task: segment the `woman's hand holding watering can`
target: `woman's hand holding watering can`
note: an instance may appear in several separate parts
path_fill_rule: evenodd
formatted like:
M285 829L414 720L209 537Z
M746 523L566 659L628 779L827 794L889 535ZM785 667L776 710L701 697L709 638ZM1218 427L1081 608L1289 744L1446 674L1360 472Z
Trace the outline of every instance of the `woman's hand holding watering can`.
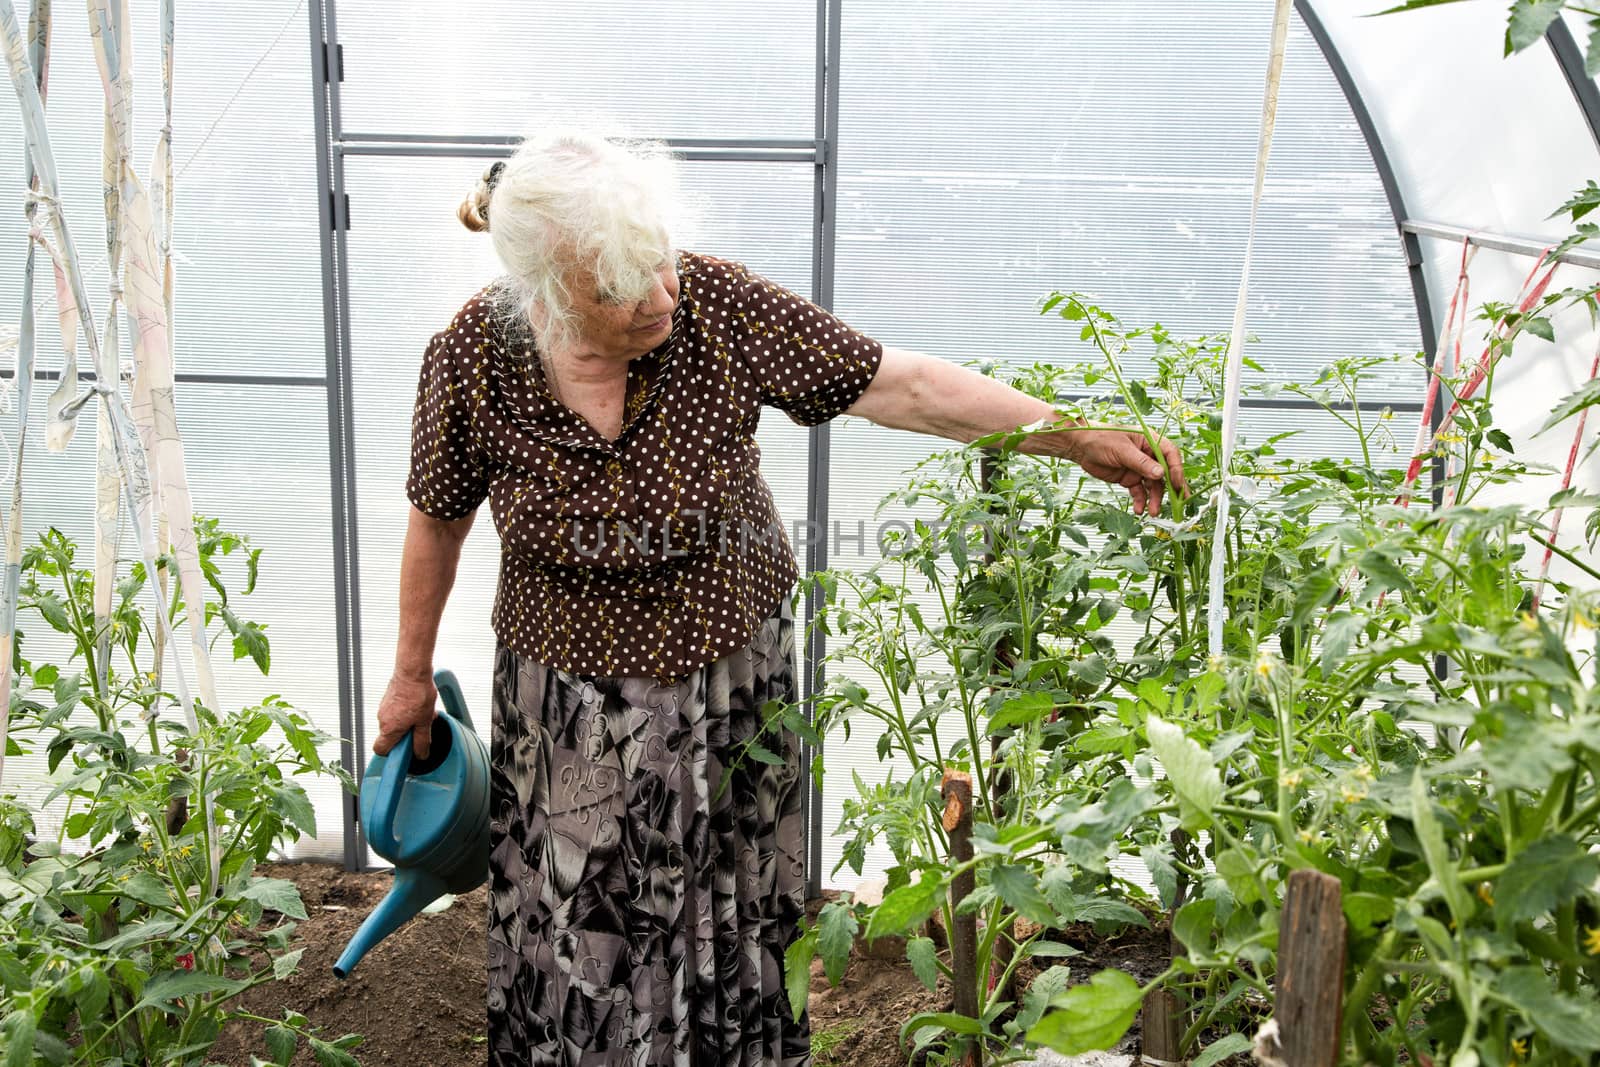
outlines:
M373 753L384 756L411 731L414 757L419 760L428 758L431 745L432 722L436 714L437 691L430 675L412 676L396 672L391 678L379 706L378 714L379 734L373 745Z

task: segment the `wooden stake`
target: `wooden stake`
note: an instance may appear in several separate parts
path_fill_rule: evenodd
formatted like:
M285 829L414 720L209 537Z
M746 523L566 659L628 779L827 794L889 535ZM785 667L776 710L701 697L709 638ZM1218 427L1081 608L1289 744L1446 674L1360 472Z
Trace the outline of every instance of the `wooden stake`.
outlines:
M977 933L976 913L955 914L950 934L954 991L954 1012L971 1018L978 1018ZM944 801L943 824L951 842L951 861L957 865L972 859L972 781L968 773L946 769L942 782L942 797ZM951 888L951 904L956 906L975 889L975 873L970 868L954 877ZM982 1055L980 1042L971 1040L961 1060L963 1067L981 1067Z
M1176 996L1167 990L1154 990L1144 998L1141 1019L1142 1042L1141 1051L1143 1063L1163 1066L1184 1062L1181 1058L1182 1033L1180 1008Z
M1341 887L1337 878L1312 870L1296 870L1289 876L1281 918L1278 974L1273 1018L1278 1022L1280 1057L1289 1067L1337 1067L1340 1054L1346 938L1346 926L1341 907Z

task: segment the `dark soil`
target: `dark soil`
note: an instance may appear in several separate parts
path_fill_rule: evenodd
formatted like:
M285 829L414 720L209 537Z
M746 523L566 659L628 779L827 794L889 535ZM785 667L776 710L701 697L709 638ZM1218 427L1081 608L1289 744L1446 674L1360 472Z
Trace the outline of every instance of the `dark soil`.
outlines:
M357 1032L366 1038L352 1053L367 1067L402 1064L412 1067L486 1067L485 889L464 895L442 913L419 915L372 950L348 979L335 979L331 967L366 916L386 894L391 880L388 872L350 873L326 863L262 864L257 873L293 880L298 885L310 919L299 924L291 947L306 949L297 972L284 981L264 984L234 1001L236 1008L279 1019L287 1008L305 1014L326 1040ZM809 1011L818 1066L899 1067L907 1062L897 1034L905 1021L918 1012L948 1010L953 1006L947 984L931 993L916 979L901 954L858 950L839 986L830 988L819 961L814 964ZM1168 935L1164 924L1101 938L1088 925L1072 926L1054 936L1084 953L1064 961L1082 979L1104 967L1118 967L1143 981L1160 973L1167 965ZM239 1021L228 1027L210 1054L211 1062L247 1067L252 1054L266 1057L262 1023ZM302 1048L293 1067L317 1067L308 1049ZM1025 984L1035 972L1027 961L1018 970ZM1123 1047L1136 1047L1137 1024Z

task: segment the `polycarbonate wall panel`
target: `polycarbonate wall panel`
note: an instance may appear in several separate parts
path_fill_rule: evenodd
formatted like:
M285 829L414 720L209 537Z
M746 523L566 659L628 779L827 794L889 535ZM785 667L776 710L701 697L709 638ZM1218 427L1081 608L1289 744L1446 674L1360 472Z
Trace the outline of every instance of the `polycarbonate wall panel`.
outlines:
M221 711L225 714L279 693L331 737L338 735L338 693L325 394L319 387L195 385L179 386L178 411L195 511L220 520L222 528L247 535L262 551L257 591L245 597L242 552L218 560L235 612L264 626L271 648L271 673L264 677L249 659L234 661L231 640L224 636L212 648ZM52 525L78 541L80 562L92 568L96 431L93 408L88 408L66 452L47 453L37 444L43 440L43 398L34 405L24 482L24 536L29 544ZM302 778L316 810L319 834L289 847L290 856L336 858L342 853L342 795L333 778ZM31 611L19 615L25 656L66 666L67 644ZM42 753L7 761L6 788L16 787L25 801L40 799L50 789ZM125 576L140 552L130 530L124 533L119 573ZM187 680L194 687L186 630L177 634ZM55 827L64 806L60 801L41 815L41 826ZM338 762L338 745L332 741L323 748L324 758ZM182 711L169 704L163 717L181 722ZM174 689L169 655L166 682Z
M1167 2L1150 5L1065 4L1033 7L1025 20L999 3L929 5L909 26L892 3L852 3L844 8L836 306L846 318L885 340L959 360L983 356L1026 362L1077 353L1076 334L1034 313L1040 298L1054 289L1083 291L1132 325L1160 321L1179 333L1221 332L1229 325L1244 249L1272 8L1255 2L1193 4ZM1420 345L1412 299L1382 186L1342 95L1309 34L1297 22L1291 36L1254 268L1249 327L1262 341L1250 351L1277 379L1303 379L1333 356L1415 351Z
M368 744L376 735L376 711L392 668L397 626L397 582L409 504L405 496L412 411L422 353L431 334L442 329L467 298L501 272L488 236L468 233L454 217L457 203L482 169L481 160L358 158L349 161L347 172L353 227L349 234L356 453L353 458L359 506L363 695ZM703 163L684 165L685 189L701 204L705 222L685 246L737 260L804 294L810 285L811 167L784 163ZM440 631L434 666L456 671L478 730L488 738L491 676L495 641L489 622L498 568L498 543L491 517L485 508L468 540ZM758 439L763 449L763 469L788 524L805 519L807 455L805 431L777 412L766 412Z
M250 3L230 1L179 6L175 43L173 156L175 173L174 247L177 365L180 372L321 375L324 369L315 167L305 12L290 0ZM103 324L107 279L101 174L103 94L82 3L52 5L54 27L47 112L65 211L81 258L97 324ZM148 184L153 144L163 121L156 4L133 4L135 169ZM16 100L10 89L0 94L0 240L8 279L19 279L26 234L22 205L24 155ZM59 369L61 350L52 312L39 318L39 367ZM0 321L17 322L19 283L0 285ZM53 301L47 270L37 290L42 301Z
M684 137L812 137L814 130L816 0L774 0L757 4L734 0L651 4L565 0L522 4L477 0L447 6L339 0L337 30L344 49L343 126L348 131L446 135L520 133L540 122L597 114L621 121L640 135Z

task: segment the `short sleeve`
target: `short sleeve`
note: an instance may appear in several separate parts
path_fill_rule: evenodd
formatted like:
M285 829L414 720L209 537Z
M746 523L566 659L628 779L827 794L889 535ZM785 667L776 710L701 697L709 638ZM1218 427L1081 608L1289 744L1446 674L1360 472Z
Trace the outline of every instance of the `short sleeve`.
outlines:
M839 415L855 403L868 388L882 361L882 344L853 329L814 303L760 276L738 268L735 280L736 313L744 325L740 339L741 354L758 384L762 402L782 410L801 426L818 425Z
M410 501L423 513L446 522L462 518L476 509L488 495L489 481L487 466L474 440L472 416L476 391L471 386L459 347L452 343L452 332L434 335L422 361L412 423L411 461L405 490Z

